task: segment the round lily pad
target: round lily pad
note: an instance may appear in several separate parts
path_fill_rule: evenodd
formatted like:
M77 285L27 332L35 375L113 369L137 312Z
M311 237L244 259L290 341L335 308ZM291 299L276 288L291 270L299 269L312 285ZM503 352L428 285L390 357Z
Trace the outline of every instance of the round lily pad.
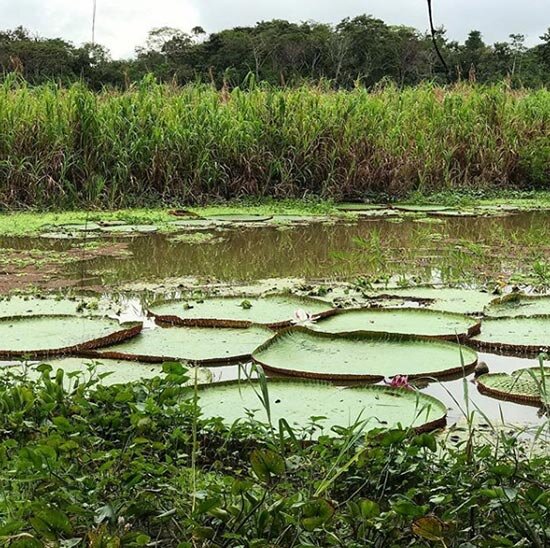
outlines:
M543 315L550 315L550 296L530 296L519 294L511 294L495 300L491 302L485 311L485 315L489 317L513 317Z
M249 214L220 214L206 217L206 219L211 219L217 221L222 221L236 223L252 223L263 222L271 220L272 216L259 215Z
M10 359L18 357L26 357L30 359L69 354L98 348L126 340L137 335L141 331L142 323L136 323L126 326L120 325L118 321L108 319L71 316L46 316L24 317L0 318L0 359Z
M163 375L162 367L156 364L118 360L79 358L69 357L51 360L47 362L53 369L53 374L60 368L67 374L78 372L84 373L87 377L88 366L93 365L97 375L103 375L109 372L109 375L102 378L99 383L105 385L124 384L152 378ZM212 376L211 372L203 368L193 368L188 371L187 375L190 379L188 384L204 384L210 382ZM39 374L35 367L31 367L30 370L31 377L37 377ZM69 377L65 379L70 382Z
M417 205L399 204L394 206L394 208L401 211L412 212L430 213L434 212L445 211L451 209L451 208L447 206L435 205Z
M298 224L303 225L318 222L326 222L329 218L325 216L313 215L289 215L277 215L272 218L273 223L284 224Z
M57 227L68 232L91 232L100 230L101 226L94 222L90 222L86 223L65 225Z
M103 313L99 308L96 300L87 298L77 298L73 299L52 297L12 296L4 299L0 299L0 317L29 316L54 315L70 315L80 313L87 315L103 315Z
M95 232L73 231L51 231L39 234L41 238L55 240L74 240L93 239L98 238L98 234Z
M486 319L482 322L481 333L468 341L475 347L484 351L515 355L531 355L535 356L542 352L547 352L550 348L550 316L535 316L527 317Z
M369 219L386 218L393 219L397 217L401 217L404 213L394 209L388 208L383 209L379 208L377 209L370 209L356 210L353 212L357 215L362 219Z
M324 383L270 379L267 384L272 424L276 427L281 419L285 419L296 431L298 437L307 436L314 416L316 425L321 426L327 435L335 427L349 427L357 424L368 431L379 427L390 428L403 427L426 431L444 427L446 423L446 408L444 404L431 396L404 389L394 389L382 386L350 387L344 388ZM204 418L221 417L228 427L239 421L247 420L251 414L260 423L269 423L267 413L258 396L262 391L256 382L234 382L215 384L199 389L199 403ZM314 438L320 434L318 430L313 433Z
M249 360L254 349L267 340L271 336L272 332L261 327L241 328L178 327L145 330L133 339L102 350L93 357L140 361L150 363L160 363L168 361L178 361L182 360L196 364L206 364L219 365L229 363L236 363Z
M176 221L172 221L168 224L171 226L174 226L179 228L192 229L213 228L212 227L222 223L218 221L207 219L188 218L186 219L181 219Z
M477 364L477 354L470 349L446 342L430 341L415 338L374 333L370 334L337 335L313 332L303 328L294 328L279 333L252 353L254 359L268 370L285 375L327 380L360 381L379 382L385 378L404 374L411 378L428 377L436 378L453 376L460 373L464 370L469 371Z
M478 213L475 210L471 209L453 210L455 209L443 209L445 210L429 211L426 213L430 216L437 217L456 217L460 218L473 217L477 217Z
M546 405L550 404L550 368L519 369L511 374L502 373L486 374L478 378L478 388L480 392L506 401L536 405Z
M320 332L336 334L347 334L359 332L373 332L405 335L456 341L458 339L468 338L480 332L480 323L466 316L457 314L412 308L404 309L382 309L364 308L359 310L346 310L338 313L313 325L312 329Z
M127 225L127 221L117 220L102 220L97 222L98 225L103 228L106 227L111 227L118 226Z
M101 227L101 230L104 232L116 234L141 234L154 233L158 231L158 227L154 225L113 225L109 226Z
M429 300L427 307L433 310L452 312L462 314L481 314L486 306L494 297L487 293L479 291L466 289L450 288L416 287L412 287L407 289L394 289L390 290L384 295L377 297L410 297L416 299L422 299ZM378 296L373 293L373 297Z
M341 211L352 212L358 212L378 210L387 210L389 206L380 204L363 203L351 202L349 203L342 203L336 204L335 208Z
M322 317L335 312L329 303L311 298L301 297L289 294L281 294L262 297L210 297L201 301L181 300L162 302L152 305L149 309L150 313L155 316L158 322L173 325L197 325L195 320L204 320L209 322L204 325L217 326L224 326L247 327L253 324L265 325L271 327L283 327L291 325L295 318L297 311L302 310L317 317Z

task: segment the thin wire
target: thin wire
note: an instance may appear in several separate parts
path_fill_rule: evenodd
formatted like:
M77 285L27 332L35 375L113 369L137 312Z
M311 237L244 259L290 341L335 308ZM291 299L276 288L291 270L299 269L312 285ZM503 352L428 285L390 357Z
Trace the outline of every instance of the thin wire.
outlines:
M450 72L447 64L439 48L436 37L436 30L434 25L432 5L432 0L427 0L428 6L429 19L431 35L434 48L439 59L445 69L446 75L448 82L450 79Z

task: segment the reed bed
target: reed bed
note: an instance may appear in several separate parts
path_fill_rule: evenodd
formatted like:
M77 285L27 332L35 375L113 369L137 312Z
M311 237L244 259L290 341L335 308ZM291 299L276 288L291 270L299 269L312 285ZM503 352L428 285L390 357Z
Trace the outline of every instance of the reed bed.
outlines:
M550 90L514 92L503 86L462 85L446 89L430 85L401 90L389 86L373 92L362 89L339 91L309 87L278 89L261 86L247 90L219 91L203 84L178 87L157 84L150 78L124 92L93 92L80 83L66 89L53 84L35 87L8 77L0 88L0 203L5 209L34 208L132 207L168 203L195 203L251 197L349 199L370 197L381 199L401 198L414 191L429 192L523 188L550 188Z

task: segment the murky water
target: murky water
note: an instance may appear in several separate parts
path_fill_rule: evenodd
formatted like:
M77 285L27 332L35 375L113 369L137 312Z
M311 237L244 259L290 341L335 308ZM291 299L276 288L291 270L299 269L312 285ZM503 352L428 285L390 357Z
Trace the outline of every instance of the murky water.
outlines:
M198 231L215 235L213 242L197 243L176 241L173 234L153 234L123 238L110 237L101 241L127 242L130 255L122 258L98 257L80 263L67 265L59 275L83 281L83 285L101 285L107 288L115 288L124 283L152 281L159 282L168 278L196 277L236 282L270 278L289 278L332 279L365 276L382 278L391 274L415 276L417 280L430 281L436 275L446 281L464 280L481 282L503 274L531 273L533 261L550 259L550 212L530 212L500 217L474 218L449 218L438 220L406 218L398 222L368 219L278 227L267 224L263 226L244 226ZM536 408L498 401L480 394L470 379L466 384L470 399L470 409L477 409L495 424L503 420L513 423L537 423L541 421ZM448 404L450 422L461 420L465 409L463 380L431 384L426 391ZM66 251L75 245L70 241L54 241L41 238L11 238L1 237L0 247L21 250ZM510 372L522 367L536 365L536 361L482 354L479 358L486 361L492 372L503 371ZM214 378L236 378L236 367L214 369Z
M116 285L121 283L160 280L170 277L195 276L229 281L284 277L327 278L397 274L413 274L426 280L431 279L435 270L441 272L444 278L456 280L462 277L474 277L482 280L489 276L529 269L531 260L547 255L550 247L550 212L528 212L503 217L427 219L405 219L398 223L387 220L364 219L350 222L340 221L331 224L315 223L307 225L275 227L271 225L198 231L215 234L216 239L211 243L188 243L174 240L173 235L155 234L123 238L108 237L107 241L127 242L131 255L126 258L99 257L82 264L70 265L66 273L71 277L91 279L97 284ZM31 238L0 238L0 248L64 251L70 249L74 242Z

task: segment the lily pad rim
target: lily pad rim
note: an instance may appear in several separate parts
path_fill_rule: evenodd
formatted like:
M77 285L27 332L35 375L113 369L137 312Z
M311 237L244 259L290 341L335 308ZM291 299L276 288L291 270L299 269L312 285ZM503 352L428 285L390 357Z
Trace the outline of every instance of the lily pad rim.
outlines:
M133 362L141 362L151 364L160 364L168 362L179 362L190 367L211 367L231 365L252 361L252 353L224 357L220 357L201 359L191 359L183 357L164 356L149 354L135 354L113 350L106 350L102 347L98 350L92 349L83 351L78 353L78 357L82 357L92 359L106 359ZM265 326L259 325L253 325L244 327L232 325L223 326L215 325L209 325L202 323L198 323L194 325L169 325L160 329L180 329L197 327L198 328L209 328L221 330L241 329L257 329L265 331L267 341L273 333L270 329ZM115 347L120 343L109 345ZM127 342L123 340L119 342L121 343Z
M488 385L484 382L489 378L495 379L500 378L512 379L526 371L532 370L536 370L540 371L540 367L530 367L516 370L511 373L502 372L488 373L480 376L477 380L477 386L480 393L505 401L516 403L521 403L540 407L544 404L540 396L532 396L516 392L504 391ZM548 377L550 383L550 367L544 367L544 370L548 371Z
M0 349L0 359L11 359L15 358L34 359L47 359L51 357L55 357L73 355L79 357L80 353L97 349L128 340L138 335L143 330L143 322L138 321L120 323L116 319L69 315L34 315L30 316L8 316L0 318L0 323L11 321L23 321L45 319L57 320L64 319L74 319L94 321L101 320L108 320L119 324L120 329L117 329L107 335L100 337L87 340L81 343L67 346L49 349L38 349L17 351Z
M259 359L258 355L282 338L293 333L300 333L320 338L356 340L376 340L400 342L416 342L420 344L445 346L455 349L463 356L464 351L470 352L475 356L475 360L453 368L435 372L407 375L410 380L423 379L437 379L456 378L457 375L466 376L474 370L478 362L478 356L474 349L454 343L411 336L380 332L366 333L359 332L343 335L337 335L315 331L302 326L292 326L277 332L268 340L253 351L252 356L253 361L268 371L288 377L297 377L303 379L354 383L355 382L376 383L384 381L385 376L381 375L363 374L321 373L309 371L303 371L286 368L271 366Z
M292 326L294 322L292 318L278 322L262 323L249 320L242 320L227 318L185 318L172 314L158 314L151 309L156 306L186 302L186 300L181 298L170 299L154 301L146 307L146 312L148 316L153 318L158 325L166 325L188 327L201 327L198 322L203 322L202 327L223 328L233 328L266 327L272 329L280 329ZM257 300L285 297L290 297L307 303L308 302L326 306L326 311L313 314L314 318L319 319L325 318L335 314L339 311L330 302L308 296L297 295L290 292L275 292L262 295L237 295L233 294L229 295L212 295L206 296L201 300L216 299L230 299ZM187 300L193 302L193 298Z
M365 329L337 332L331 332L323 331L334 335L352 335L357 333L370 334L384 333L389 336L393 335L429 340L456 342L457 340L461 342L474 336L478 335L481 331L481 321L471 317L471 316L454 312L449 312L420 307L416 308L412 307L368 307L363 307L336 309L335 313L321 319L320 324L325 319L355 312L370 312L374 314L394 314L402 311L407 312L411 312L428 315L443 315L452 317L463 320L470 320L470 327L464 332L454 334L432 335L422 335L415 333L406 333L388 332ZM311 331L322 332L315 329L310 329Z
M483 324L490 322L504 322L541 319L550 321L550 314L546 315L519 316L511 317L488 317L483 319L481 323L481 333L467 340L467 344L477 350L511 356L537 356L542 353L547 353L550 349L550 337L547 345L518 344L516 343L505 343L494 341L487 341L481 340L477 337L483 336Z
M267 383L268 393L270 384L302 384L308 386L315 386L332 387L343 391L352 390L376 391L384 393L403 395L427 400L441 411L442 415L440 418L428 422L412 429L418 433L427 432L446 427L447 421L448 409L444 402L433 396L419 390L409 390L374 384L358 384L347 386L339 386L327 380L289 377L290 378L276 377L267 377ZM200 408L200 392L207 390L216 390L217 388L235 385L248 385L246 384L260 385L259 379L231 379L223 381L198 384L197 386L199 397L198 404ZM260 401L257 402L261 405Z
M546 317L550 318L550 294L542 294L534 295L521 293L519 297L521 300L534 302L540 299L548 299L549 303L549 312L546 314L533 314L503 315L494 316L489 314L488 311L491 306L504 305L507 303L502 301L507 295L493 299L488 303L483 312L485 319L493 321L494 320L505 320L525 318Z

